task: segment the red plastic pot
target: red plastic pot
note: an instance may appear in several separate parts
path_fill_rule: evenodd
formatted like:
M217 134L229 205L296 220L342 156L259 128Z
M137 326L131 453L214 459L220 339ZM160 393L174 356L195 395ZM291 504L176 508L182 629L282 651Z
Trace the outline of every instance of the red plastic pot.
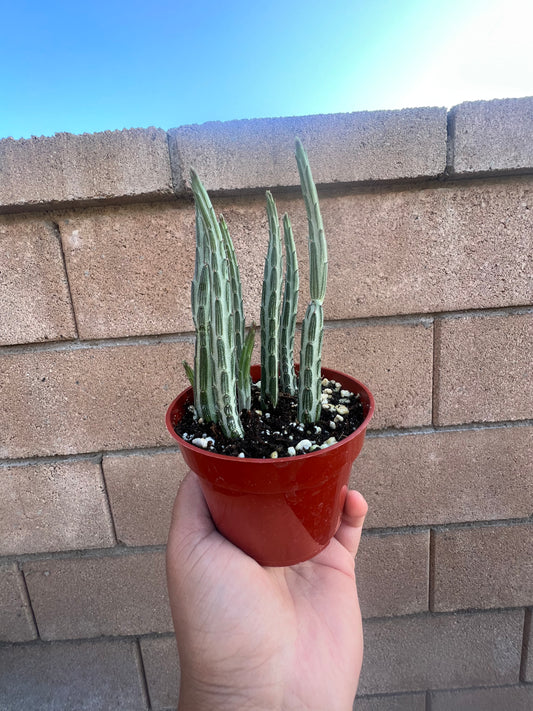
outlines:
M323 367L322 376L341 382L343 388L359 394L363 406L364 420L360 427L345 439L327 448L302 455L272 459L238 458L205 451L182 439L173 429L186 407L193 402L193 392L191 387L181 393L171 404L166 415L166 424L170 433L177 441L187 465L197 474L212 517L219 531L227 538L262 565L273 566L287 566L308 560L326 547L338 528L346 494L351 467L361 450L367 426L374 412L374 399L369 390L360 382L341 372ZM254 382L260 378L260 366L252 366L251 372Z

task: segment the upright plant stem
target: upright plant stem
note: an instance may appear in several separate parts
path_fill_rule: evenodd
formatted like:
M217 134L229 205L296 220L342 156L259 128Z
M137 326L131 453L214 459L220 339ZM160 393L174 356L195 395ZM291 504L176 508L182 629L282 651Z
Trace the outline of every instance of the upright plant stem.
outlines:
M296 157L304 201L306 208L309 232L308 237L310 272L310 293L311 301L307 309L302 327L301 361L300 365L298 418L303 422L316 422L320 414L321 406L320 397L321 365L323 330L323 310L322 306L326 291L327 277L327 248L316 188L312 176L307 156L301 143L297 138L296 145Z
M295 395L297 391L297 380L294 365L294 345L299 289L299 272L295 244L291 224L288 216L286 213L283 217L283 226L286 258L285 285L281 317L280 344L280 379L282 391L291 395Z
M267 190L267 211L269 227L269 241L267 254L265 262L261 310L261 399L263 407L267 407L270 402L276 408L279 392L278 376L279 364L279 328L281 296L282 268L282 251L278 215L276 206L271 193Z
M195 172L191 170L191 183L200 219L203 224L206 248L205 253L211 297L210 326L210 348L212 360L212 379L217 419L225 435L230 438L243 438L244 434L238 411L236 389L236 372L233 299L228 261L223 236L208 195Z

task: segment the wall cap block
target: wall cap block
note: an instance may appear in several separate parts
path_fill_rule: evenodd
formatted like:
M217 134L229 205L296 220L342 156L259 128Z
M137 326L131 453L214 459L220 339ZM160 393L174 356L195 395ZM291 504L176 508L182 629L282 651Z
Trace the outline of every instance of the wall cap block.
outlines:
M533 172L533 96L516 99L502 99L487 101L465 102L454 107L450 110L451 135L450 158L449 157L451 175L460 175L526 172Z
M40 207L46 204L65 204L78 201L85 202L126 198L172 196L172 188L166 131L152 127L145 129L130 129L78 135L66 133L59 133L52 137L35 137L17 140L10 138L0 140L0 210Z
M446 147L446 109L433 107L387 111L343 113L297 117L240 120L184 126L169 130L169 143L174 184L177 192L183 192L189 184L189 167L195 167L208 191L253 190L277 186L290 187L299 185L294 149L294 139L298 136L307 148L316 183L348 183L435 177L444 172Z

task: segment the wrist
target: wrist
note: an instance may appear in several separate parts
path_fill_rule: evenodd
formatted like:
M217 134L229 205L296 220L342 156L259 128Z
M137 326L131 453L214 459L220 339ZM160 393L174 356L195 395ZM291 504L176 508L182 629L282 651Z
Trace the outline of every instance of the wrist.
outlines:
M256 690L249 689L243 690L227 685L219 685L195 681L185 678L182 673L180 685L179 702L177 711L234 711L238 709L242 711L278 711L278 706L265 698L259 686Z

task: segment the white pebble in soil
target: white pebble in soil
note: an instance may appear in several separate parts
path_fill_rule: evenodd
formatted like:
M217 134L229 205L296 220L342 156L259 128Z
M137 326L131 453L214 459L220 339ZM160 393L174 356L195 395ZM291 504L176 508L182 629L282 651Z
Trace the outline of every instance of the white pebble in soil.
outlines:
M296 446L296 450L300 451L303 450L307 450L311 448L311 447L314 443L307 439L304 439L299 442L298 442Z
M294 447L290 446L291 447L288 447L287 451L289 455L290 456L294 456L296 455L296 451Z

